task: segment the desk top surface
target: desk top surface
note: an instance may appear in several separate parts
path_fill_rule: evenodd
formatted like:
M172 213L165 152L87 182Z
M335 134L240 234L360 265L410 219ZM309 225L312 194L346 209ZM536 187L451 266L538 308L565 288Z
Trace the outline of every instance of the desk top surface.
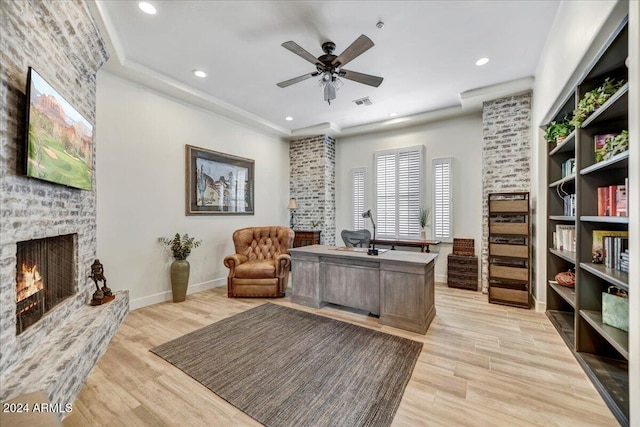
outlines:
M442 242L438 240L407 240L391 239L381 238L383 239L377 238L379 239L370 239L377 244L385 244L403 246L425 246L438 245Z
M298 248L291 248L288 250L294 258L297 256L315 256L357 259L378 262L388 262L418 264L428 264L436 259L438 254L392 250L381 252L378 256L368 255L365 248L350 248L351 250L346 250L342 247L322 245L312 245Z

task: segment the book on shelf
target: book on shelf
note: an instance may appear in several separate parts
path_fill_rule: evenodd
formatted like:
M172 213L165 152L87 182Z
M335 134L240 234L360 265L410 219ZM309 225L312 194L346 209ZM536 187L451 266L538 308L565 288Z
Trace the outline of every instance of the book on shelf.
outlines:
M571 158L561 164L561 172L562 178L565 178L569 176L573 175L576 173L575 158Z
M627 184L622 185L613 185L605 187L598 187L597 192L597 200L598 216L628 216L627 207ZM628 182L628 178L627 180L624 182Z
M605 267L613 268L621 271L622 254L628 247L628 238L624 237L604 236L603 239L603 258Z
M594 148L595 162L597 163L604 160L604 155L606 154L605 145L608 139L614 139L618 134L609 133L609 134L594 135Z
M557 224L556 226L556 230L554 234L555 238L554 245L555 249L563 251L576 252L576 243L575 239L576 235L575 230L575 225Z
M604 237L623 237L628 238L628 231L599 230L592 230L592 262L595 263L602 264L605 262L604 251Z
M566 216L575 216L576 212L576 195L574 194L569 194L563 197L563 215Z
M620 270L626 273L629 273L629 252L628 248L621 253L620 258Z

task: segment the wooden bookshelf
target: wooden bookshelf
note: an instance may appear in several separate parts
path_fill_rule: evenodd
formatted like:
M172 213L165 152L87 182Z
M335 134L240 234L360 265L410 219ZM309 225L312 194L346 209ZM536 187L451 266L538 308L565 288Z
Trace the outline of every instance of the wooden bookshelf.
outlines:
M559 145L554 142L548 143L547 170L547 282L547 315L621 425L629 426L629 387L628 368L629 348L627 332L604 323L602 313L602 295L612 285L624 290L629 290L629 281L627 273L592 262L592 245L594 230L628 231L629 218L620 216L598 216L598 188L624 184L631 158L627 150L608 159L596 162L594 135L615 134L628 129L628 114L629 84L625 84L594 112ZM628 53L628 31L626 19L602 47L598 59L584 71L582 79L567 98L558 101L550 121L562 119L573 112L584 94L600 86L606 78L628 81L628 72L624 63ZM555 249L553 235L558 225L574 225L577 252ZM560 286L554 280L556 274L568 270L576 271L575 289ZM565 194L575 194L575 215L568 216L564 208ZM576 175L563 176L563 165L570 159L575 159Z

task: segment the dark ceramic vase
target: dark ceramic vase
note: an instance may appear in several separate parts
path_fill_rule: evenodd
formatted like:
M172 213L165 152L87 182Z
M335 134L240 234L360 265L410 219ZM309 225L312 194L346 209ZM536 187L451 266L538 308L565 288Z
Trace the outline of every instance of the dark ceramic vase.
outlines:
M175 259L171 266L171 282L172 286L173 302L180 302L185 301L186 297L190 271L190 265L187 260Z

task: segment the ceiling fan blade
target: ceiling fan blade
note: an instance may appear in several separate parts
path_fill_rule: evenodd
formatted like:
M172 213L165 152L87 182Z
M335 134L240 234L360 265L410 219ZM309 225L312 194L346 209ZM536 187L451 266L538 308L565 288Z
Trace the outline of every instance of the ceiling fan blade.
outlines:
M382 82L384 78L371 75L361 73L343 69L341 69L339 75L344 78L364 84L371 86L378 87Z
M278 87L284 88L291 85L302 81L317 75L319 74L317 72L313 72L291 79L278 83L277 84Z
M283 43L282 42L282 46L297 55L310 62L315 65L318 64L323 65L319 60L310 53L293 41L288 41Z
M332 65L338 65L343 66L345 65L375 45L368 37L363 34L359 37L337 57L332 61Z

